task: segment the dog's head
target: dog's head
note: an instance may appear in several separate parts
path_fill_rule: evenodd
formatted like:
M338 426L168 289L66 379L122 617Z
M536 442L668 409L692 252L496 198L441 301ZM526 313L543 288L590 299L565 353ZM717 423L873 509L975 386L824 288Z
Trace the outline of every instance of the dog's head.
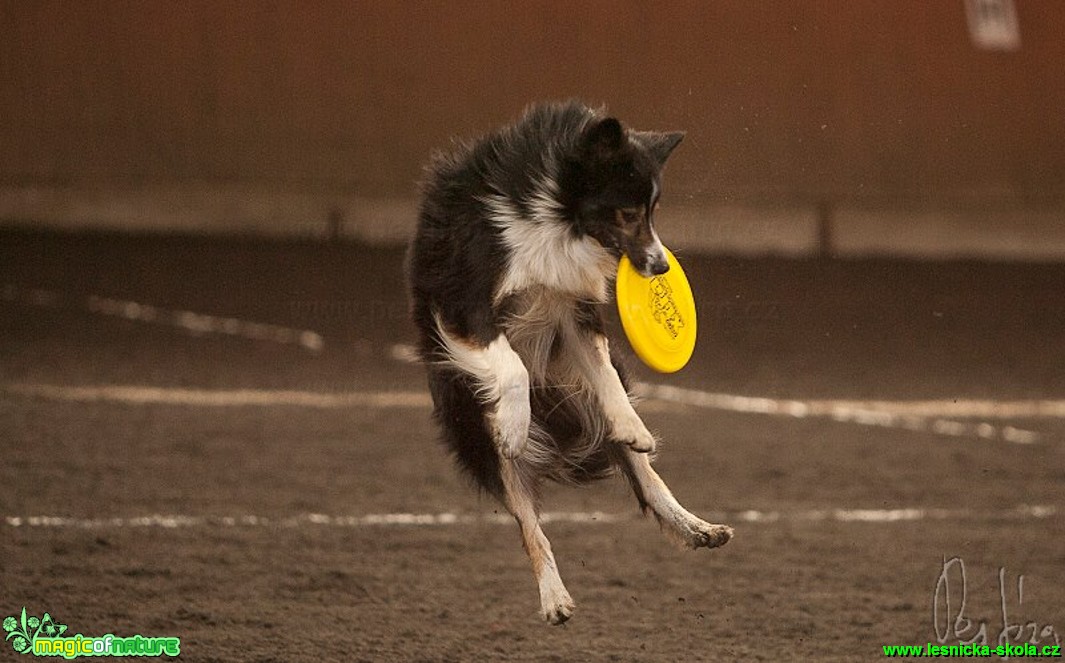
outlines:
M626 131L614 117L593 120L584 130L577 155L567 166L573 199L570 206L579 232L590 236L619 256L625 254L641 274L649 276L665 273L669 268L665 252L653 225L653 217L658 204L662 169L668 157L684 136L682 132L648 132Z

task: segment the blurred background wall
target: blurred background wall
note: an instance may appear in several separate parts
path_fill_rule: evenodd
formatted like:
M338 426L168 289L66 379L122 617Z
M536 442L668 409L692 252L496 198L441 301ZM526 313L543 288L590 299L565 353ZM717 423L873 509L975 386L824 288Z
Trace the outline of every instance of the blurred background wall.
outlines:
M1022 0L1015 5L1021 44L1010 50L982 50L971 38L964 0L639 1L417 2L233 1L0 1L0 218L168 227L186 222L196 229L263 226L329 227L396 238L408 231L421 166L432 150L511 120L532 100L574 97L600 104L638 128L685 129L689 134L668 168L667 197L693 217L717 219L719 239L727 240L726 220L762 223L766 242L794 227L805 233L801 243L847 243L851 233L894 236L909 229L918 243L931 232L946 241L965 229L990 230L1001 241L1064 242L1060 211L1065 205L1065 4L1059 0Z

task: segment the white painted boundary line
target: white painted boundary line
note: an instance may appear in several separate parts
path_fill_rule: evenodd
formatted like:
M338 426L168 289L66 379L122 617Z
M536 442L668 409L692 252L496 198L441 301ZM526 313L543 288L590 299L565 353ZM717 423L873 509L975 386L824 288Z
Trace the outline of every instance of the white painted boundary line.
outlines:
M1017 444L1031 444L1039 442L1041 437L1038 433L1008 425L998 426L985 422L959 422L944 417L1005 419L1020 418L1065 418L1065 400L1010 401L972 400L881 401L772 399L710 392L637 382L634 386L637 395L647 400L735 412L795 417L827 417L837 421L861 425L897 428L956 437L974 437L984 439L998 439ZM390 354L395 360L413 363L418 361L417 351L411 346L397 343L390 348Z
M737 411L783 415L795 417L818 416L836 417L843 412L862 412L884 414L902 417L943 417L997 419L1048 418L1065 418L1065 400L1021 400L1001 401L982 399L951 399L900 401L878 400L818 399L808 400L782 399L742 396L681 388L665 385L640 384L641 395L651 398Z
M933 401L916 402L804 400L777 399L716 393L670 386L639 383L636 394L644 398L700 408L798 418L830 418L835 421L862 425L933 433L946 436L1000 440L1017 444L1032 444L1040 441L1041 434L1009 425L1000 426L983 421L966 422L945 418L942 412L937 412ZM973 416L976 411L994 418L1056 418L1065 417L1065 401L1004 402L1002 408L996 408L993 401L958 401L943 410L959 417Z
M111 402L140 405L152 404L201 407L290 406L323 409L336 409L356 407L379 408L430 408L433 402L427 392L413 391L386 391L323 393L292 390L213 390L178 388L110 385L96 386L63 386L15 383L3 386L5 391L22 396L74 402Z
M78 307L91 313L177 328L195 335L214 334L242 337L246 339L296 345L313 352L319 352L325 345L321 335L313 331L295 329L282 326L182 310L176 310L125 300L89 295L78 301ZM36 288L22 288L6 283L0 291L0 299L46 308L59 308L66 298L58 292Z
M170 529L201 527L262 527L285 528L322 527L330 528L459 526L476 524L507 525L514 523L512 517L502 513L462 514L446 513L391 513L339 516L309 513L286 517L267 517L251 515L227 516L201 516L152 514L147 516L86 518L58 516L5 516L3 526L16 528L91 529L124 528L147 528ZM1021 505L1014 508L994 511L981 511L970 509L910 508L890 509L844 509L838 508L789 511L766 511L754 510L708 513L714 521L754 523L801 522L877 523L883 524L920 521L1025 521L1046 519L1060 515L1057 507L1044 505ZM615 514L600 512L547 512L542 515L543 523L611 524L638 520L642 517L637 513Z
M356 407L375 408L429 408L433 405L429 394L422 391L370 391L333 393L292 390L215 390L163 387L111 385L73 386L21 383L0 386L4 392L24 397L75 402L105 402L141 405L149 404L200 407L262 407L285 406L324 409L336 409ZM945 436L997 440L1018 444L1032 444L1041 441L1041 434L1007 425L999 426L984 422L965 422L851 407L846 400L838 403L826 401L791 401L713 393L659 385L639 384L639 392L644 398L679 405L745 413L753 413L800 418L811 417L827 417L840 422L933 433ZM1043 417L1054 416L1044 412Z

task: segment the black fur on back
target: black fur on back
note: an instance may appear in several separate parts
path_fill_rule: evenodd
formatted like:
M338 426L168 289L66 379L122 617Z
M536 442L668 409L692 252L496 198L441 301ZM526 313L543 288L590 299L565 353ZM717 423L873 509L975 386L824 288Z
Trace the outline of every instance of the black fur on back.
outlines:
M458 335L488 343L498 334L498 324L491 309L494 291L506 262L507 251L500 241L500 229L489 221L483 197L502 194L524 212L528 212L526 201L536 186L536 178L545 174L550 154L575 158L584 128L597 117L594 111L576 102L533 106L517 124L496 131L472 143L461 144L453 152L435 154L423 181L418 231L408 257L414 320L419 330L431 330L437 313ZM424 337L421 350L430 361L438 348Z

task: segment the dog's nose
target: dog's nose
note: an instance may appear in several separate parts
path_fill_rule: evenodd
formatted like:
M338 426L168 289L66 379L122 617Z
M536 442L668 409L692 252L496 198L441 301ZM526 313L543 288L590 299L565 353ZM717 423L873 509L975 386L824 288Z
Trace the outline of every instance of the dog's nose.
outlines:
M663 257L655 257L649 264L649 269L652 274L656 276L661 275L669 271L670 267L667 260Z

